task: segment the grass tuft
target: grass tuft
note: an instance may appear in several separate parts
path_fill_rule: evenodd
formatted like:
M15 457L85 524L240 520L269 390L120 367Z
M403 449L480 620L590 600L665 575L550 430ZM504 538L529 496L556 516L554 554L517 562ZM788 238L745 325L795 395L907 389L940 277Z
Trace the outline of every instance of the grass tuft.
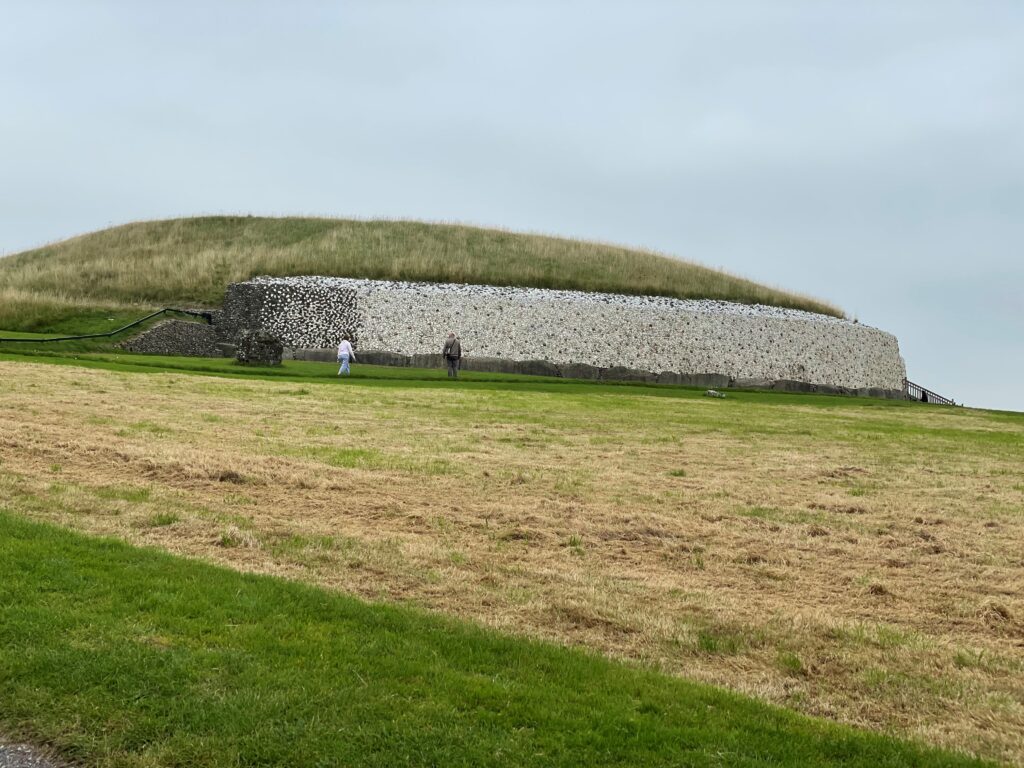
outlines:
M146 487L122 486L106 486L95 489L96 496L102 499L114 500L118 500L135 503L141 503L149 500L151 493L151 489Z
M741 652L747 644L747 638L742 634L738 632L723 630L701 629L697 635L697 647L700 652L711 654L734 655Z
M163 527L172 525L180 520L180 518L178 514L167 512L162 512L154 514L150 517L146 521L150 527Z
M794 677L801 677L807 675L807 669L798 655L794 653L786 651L781 651L777 657L777 665L784 674Z

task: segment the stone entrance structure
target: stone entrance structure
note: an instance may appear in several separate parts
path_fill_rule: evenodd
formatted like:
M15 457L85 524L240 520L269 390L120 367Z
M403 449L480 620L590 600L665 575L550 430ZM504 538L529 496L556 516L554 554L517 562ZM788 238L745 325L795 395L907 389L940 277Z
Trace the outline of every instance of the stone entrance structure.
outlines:
M844 319L798 310L715 301L521 288L381 281L311 276L279 278L262 277L229 286L214 328L221 342L232 342L243 329L265 329L285 343L286 356L333 359L333 350L344 332L352 338L362 361L388 364L431 365L450 329L460 335L468 369L500 370L588 378L620 378L713 386L752 386L901 396L905 367L894 335Z

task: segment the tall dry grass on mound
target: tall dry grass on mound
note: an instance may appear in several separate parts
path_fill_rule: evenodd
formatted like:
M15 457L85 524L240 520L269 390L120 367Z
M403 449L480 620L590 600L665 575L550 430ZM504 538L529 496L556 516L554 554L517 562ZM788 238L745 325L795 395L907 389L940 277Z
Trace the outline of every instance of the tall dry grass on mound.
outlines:
M147 304L101 299L58 290L41 292L23 288L4 287L0 278L0 330L26 331L59 326L66 322L75 320L86 314L109 313L118 316L131 309L143 314L148 308Z
M304 218L205 217L127 224L0 259L0 295L18 291L22 296L34 296L40 306L78 302L94 304L219 304L226 284L261 274L279 276L312 274L398 280L490 284L715 299L798 308L840 316L839 309L806 297L771 288L716 270L649 252L588 242L456 225L401 221L364 221ZM0 327L13 327L22 323L5 301L0 308Z

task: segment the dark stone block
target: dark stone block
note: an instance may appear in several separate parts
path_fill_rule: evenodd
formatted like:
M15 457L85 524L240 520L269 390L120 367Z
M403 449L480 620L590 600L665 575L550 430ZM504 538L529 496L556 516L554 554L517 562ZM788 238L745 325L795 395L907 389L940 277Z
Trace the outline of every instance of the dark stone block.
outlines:
M446 362L441 354L414 354L409 357L409 364L411 367L424 368L441 368L446 367Z
M845 387L822 384L809 384L802 382L796 382L788 380L784 380L776 383L772 388L778 391L799 392L846 396L856 394L856 390L850 389Z
M633 369L621 366L613 366L602 370L601 378L606 380L627 381L656 383L660 375L655 373Z
M484 357L464 357L461 362L462 364L462 370L489 373L497 373L514 374L523 373L520 362L504 358L490 357Z
M120 344L120 348L134 352L149 354L206 357L218 356L219 352L217 345L218 333L213 327L204 323L173 319L163 321L134 337Z
M236 358L239 363L250 365L272 366L281 365L284 349L282 342L272 334L263 330L244 330L239 337Z
M771 389L774 383L772 380L760 378L742 378L733 380L730 386L735 388L744 389Z
M681 384L684 386L691 386L717 389L730 387L730 377L724 374L710 373L699 373L695 374L683 374Z
M818 386L812 383L794 380L783 380L772 381L771 389L775 391L802 393L813 393L819 391Z
M709 389L718 389L730 386L730 378L725 374L704 373L687 374L667 371L663 371L657 375L657 383Z
M562 377L567 378L589 380L597 380L601 378L602 369L596 366L580 363L559 365L559 369Z
M376 350L362 351L356 350L357 362L372 365L399 367L406 367L410 365L410 360L409 356L386 351Z
M337 351L333 348L318 348L316 349L299 349L289 350L289 355L290 359L305 361L326 362L335 362L337 359Z
M265 300L265 291L262 287L248 283L234 283L229 285L226 292L220 318L215 322L219 337L222 341L233 342L245 329L258 327L260 314Z
M857 396L885 399L905 399L905 393L901 390L888 389L872 387L860 388L856 391Z
M518 370L515 372L525 375L532 375L554 377L561 377L561 372L558 366L552 363L541 360L527 360L523 361L517 361Z

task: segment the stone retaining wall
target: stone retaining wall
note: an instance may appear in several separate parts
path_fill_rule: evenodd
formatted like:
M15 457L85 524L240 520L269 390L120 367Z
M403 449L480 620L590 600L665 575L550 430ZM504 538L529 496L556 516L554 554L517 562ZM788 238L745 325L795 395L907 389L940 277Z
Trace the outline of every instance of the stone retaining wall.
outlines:
M901 391L905 370L895 337L880 330L845 320L797 310L722 302L500 287L392 282L319 277L263 278L229 286L218 328L225 341L244 328L265 328L293 349L333 348L343 332L350 334L358 351L379 350L406 357L437 354L449 329L459 334L467 357L550 364L562 376L574 370L619 370L658 375L719 375L738 385L761 386L775 382L822 386L840 391Z
M217 345L221 338L220 329L205 323L172 319L159 322L145 331L119 345L124 350L148 354L174 355L204 357L218 356L221 354Z

